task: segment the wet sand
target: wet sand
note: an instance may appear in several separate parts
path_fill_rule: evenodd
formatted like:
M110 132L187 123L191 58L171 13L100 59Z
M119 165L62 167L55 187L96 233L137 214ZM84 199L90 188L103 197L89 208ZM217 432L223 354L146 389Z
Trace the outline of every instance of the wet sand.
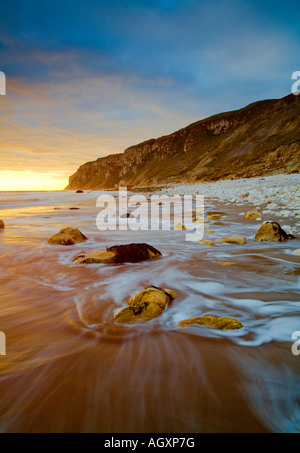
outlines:
M0 357L0 432L170 432L300 432L300 357L292 354L292 332L300 330L299 257L292 252L300 247L300 240L296 239L281 243L257 243L253 237L261 222L244 220L238 213L254 207L249 203L241 206L212 199L206 201L206 211L222 211L227 215L219 222L209 221L205 228L216 232L205 235L205 239L213 239L236 233L247 236L247 245L217 243L213 246L185 241L185 231L98 232L96 225L96 193L61 193L0 195L1 217L7 226L0 234L0 330L6 333L8 355ZM128 299L150 284L175 290L178 296L161 316L145 324L131 326L119 325L113 321L114 314L125 306ZM71 260L77 253L129 242L147 242L161 251L164 256L158 261L121 265L75 265ZM181 328L177 325L183 319L207 314L232 317L241 321L245 328L235 331L219 331L207 327L195 326ZM65 226L78 227L89 239L86 243L65 247L47 244L47 239ZM281 219L276 216L274 220L286 223L297 230L297 218ZM226 266L219 264L218 259L231 260L235 264Z

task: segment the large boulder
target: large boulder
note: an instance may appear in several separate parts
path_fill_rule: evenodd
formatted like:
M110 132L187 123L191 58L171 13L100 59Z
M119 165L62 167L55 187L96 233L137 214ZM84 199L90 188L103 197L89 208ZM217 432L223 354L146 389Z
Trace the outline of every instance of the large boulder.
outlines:
M257 241L282 242L290 238L294 238L295 237L291 234L286 233L280 226L277 222L272 221L270 222L264 222L260 227L256 233L255 238L256 242Z
M0 229L4 229L5 228L5 224L4 223L1 219L0 222Z
M168 303L173 300L176 296L175 292L169 289L163 289L152 286L147 288L146 288L128 301L128 307L124 308L114 316L115 321L122 323L132 323L142 321L148 321L160 315L165 309Z
M75 229L68 227L67 228L63 228L60 232L54 235L48 239L48 243L53 244L64 245L68 246L69 245L73 245L84 241L88 238L82 234L79 229Z
M252 209L246 213L245 218L247 220L253 220L262 219L262 213L257 209Z
M185 327L191 325L200 325L212 327L221 330L230 330L239 329L243 327L243 326L239 321L232 318L221 317L211 316L204 316L200 317L197 317L184 320L179 323L179 327Z
M114 263L133 263L147 260L151 260L159 258L161 256L161 252L149 245L145 243L131 243L133 244L119 245L113 246L106 249L94 252L89 252L85 254L81 254L74 257L73 261L78 264L82 264L101 263L105 264Z
M246 244L246 238L240 235L236 234L233 235L218 239L219 242L224 243L229 243L242 244Z

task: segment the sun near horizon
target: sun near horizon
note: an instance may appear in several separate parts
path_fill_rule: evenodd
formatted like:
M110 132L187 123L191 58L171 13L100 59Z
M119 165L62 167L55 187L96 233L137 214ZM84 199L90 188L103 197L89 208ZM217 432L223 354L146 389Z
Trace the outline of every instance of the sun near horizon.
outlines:
M63 190L67 185L67 180L57 173L42 173L30 171L12 171L6 170L4 171L0 171L0 191L56 191Z

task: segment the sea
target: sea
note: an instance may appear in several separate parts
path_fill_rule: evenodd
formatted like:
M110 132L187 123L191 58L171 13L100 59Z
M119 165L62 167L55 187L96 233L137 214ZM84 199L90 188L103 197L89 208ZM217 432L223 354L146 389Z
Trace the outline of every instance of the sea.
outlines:
M205 229L209 231L204 238L216 242L213 247L197 241L187 241L185 230L115 230L99 231L96 221L99 211L97 200L104 192L85 191L80 194L73 191L52 192L0 192L0 216L6 227L0 231L0 330L7 339L0 356L0 432L188 433L219 432L300 432L300 346L297 342L300 337L300 257L292 253L300 247L300 240L296 238L282 243L256 242L254 236L261 222L247 221L240 215L241 207L212 198L205 200L205 215L220 213L220 221L206 221ZM149 285L172 289L178 295L159 317L145 323L122 325L115 322L114 315L127 305L128 300ZM74 264L73 257L81 253L134 242L148 243L163 253L159 260L122 264ZM219 330L201 325L179 326L181 320L206 315L229 317L239 320L244 327L237 330ZM79 229L89 240L70 246L52 245L47 242L48 238L67 226ZM218 243L217 238L239 233L247 238L247 244ZM118 192L106 192L116 198ZM285 220L292 228L293 220Z

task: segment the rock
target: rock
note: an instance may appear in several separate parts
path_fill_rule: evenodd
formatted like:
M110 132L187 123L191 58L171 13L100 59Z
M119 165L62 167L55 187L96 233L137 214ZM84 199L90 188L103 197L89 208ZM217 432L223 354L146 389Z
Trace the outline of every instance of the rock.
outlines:
M288 234L280 227L279 223L275 222L264 222L260 227L256 233L255 238L256 242L257 241L282 242L290 238L294 238L294 236L290 234Z
M249 211L248 211L245 216L246 221L247 220L251 220L262 219L262 214L258 209L254 209Z
M54 235L48 239L48 243L52 244L67 245L72 245L87 240L87 236L86 238L78 229L74 229L72 228L68 227L63 229L58 233Z
M83 164L69 180L68 190L83 187L87 190L99 190L130 186L138 187L141 183L151 191L156 187L162 187L185 182L204 182L254 177L258 175L291 172L299 169L300 146L297 134L299 127L298 100L296 95L279 99L269 100L260 104L255 103L238 111L228 112L196 122L169 135L131 146L125 152L111 155ZM245 189L252 195L253 187L250 180ZM239 196L245 186L239 185L235 194ZM174 192L186 193L186 188L176 188ZM261 188L260 181L255 180L257 190ZM283 125L283 118L289 118ZM247 164L245 164L245 152L247 156ZM273 134L270 139L270 130Z
M213 234L216 232L213 230L205 230L205 234Z
M219 242L224 243L229 243L242 244L246 244L246 238L240 235L236 234L233 235L218 239Z
M204 316L202 317L197 317L184 320L179 323L179 327L184 327L195 324L198 325L202 325L206 326L213 327L220 330L230 330L239 329L244 326L238 321L232 318L221 317L211 316Z
M128 301L128 307L124 308L113 317L118 323L131 323L139 321L147 321L157 317L164 311L168 303L173 300L176 296L175 292L169 289L163 289L152 286L147 288L146 288Z
M61 207L54 207L54 210L61 210Z
M297 249L293 251L293 254L299 256L300 256L300 249Z
M78 264L84 264L101 263L105 264L116 263L120 264L123 263L131 263L160 258L161 252L149 245L144 243L131 243L133 244L119 245L113 246L106 249L94 252L89 252L85 254L81 254L74 257L73 261Z
M115 253L107 251L108 250L99 250L101 251L89 252L85 254L81 254L74 257L73 261L77 264L92 264L97 263L106 264L110 264L115 262Z
M213 246L215 243L214 241L201 239L202 240L197 241L203 243L209 246Z
M212 214L208 216L208 219L211 220L219 220L221 219L221 215L219 214Z
M4 229L5 228L5 224L4 223L1 219L0 222L0 229Z
M240 195L241 198L245 198L249 196L249 192L245 193Z
M81 190L77 190L76 193L83 193L83 191Z
M76 207L73 207L69 208L69 210L78 210L81 208Z

